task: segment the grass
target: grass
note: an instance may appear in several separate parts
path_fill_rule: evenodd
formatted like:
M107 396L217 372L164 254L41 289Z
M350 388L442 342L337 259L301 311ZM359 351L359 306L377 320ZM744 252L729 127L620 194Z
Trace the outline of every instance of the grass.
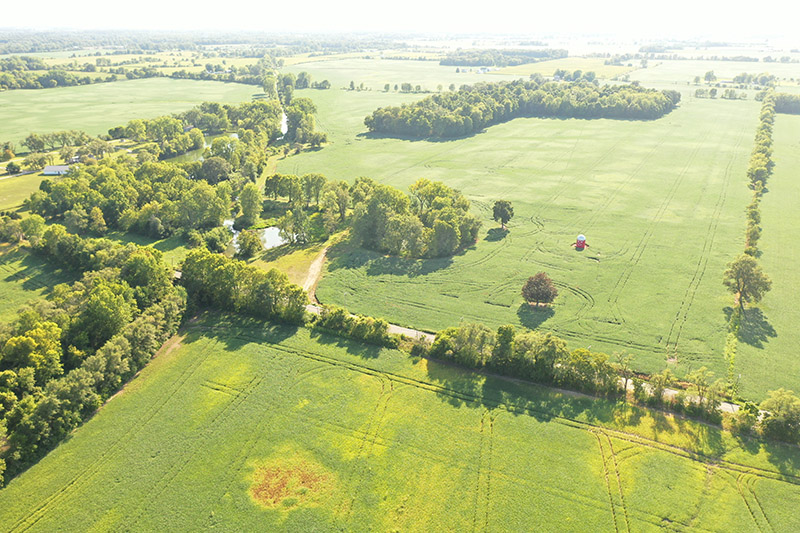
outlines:
M557 522L559 531L612 530L654 530L757 531L767 521L777 530L797 530L800 521L789 502L798 499L799 450L752 442L740 443L717 428L607 401L564 395L546 388L478 375L440 364L297 329L211 315L190 326L180 344L175 338L131 384L58 448L0 492L0 521L9 531L164 530L374 531L379 530L549 530Z
M103 237L122 244L133 243L142 246L150 246L162 252L165 264L169 266L177 268L184 259L188 253L189 249L185 240L178 236L171 236L166 238L155 240L149 237L130 232L126 233L118 231L111 231Z
M45 178L39 173L35 173L14 177L8 177L0 176L0 211L13 210L17 210L21 208L23 201L39 188L40 183Z
M6 91L0 95L0 140L9 140L18 144L31 132L41 133L67 129L81 129L93 135L106 133L109 128L123 124L134 118L150 118L160 115L180 112L205 101L236 103L249 100L252 94L261 90L257 87L232 83L154 78L92 85L51 89Z
M353 312L385 317L392 322L432 331L468 320L495 326L505 323L553 331L567 339L572 347L587 346L611 354L618 351L633 353L637 369L653 373L671 365L680 373L705 365L723 378L728 370L722 354L727 329L723 308L730 303L720 279L725 266L742 248L743 211L749 199L744 176L760 104L753 101L686 100L678 109L658 121L571 120L519 119L492 127L476 136L445 142L414 141L367 136L361 118L377 106L396 102L396 94L327 91L312 95L320 110L318 120L333 142L322 150L293 156L279 162L277 171L289 173L323 172L330 178L351 180L364 175L404 189L421 177L438 180L463 191L484 223L477 245L453 258L422 261L404 261L342 246L332 250L316 296L324 303L343 305ZM552 311L531 311L519 293L525 278L544 270L555 280L560 292ZM516 214L505 237L496 230L490 207L496 199L511 199ZM591 247L580 253L569 246L580 232L586 234ZM743 375L744 390L757 391L754 379Z
M502 68L490 73L494 75L512 75L528 77L532 74L540 74L547 77L552 76L556 70L561 69L572 72L576 70L582 70L583 72L594 71L598 78L612 78L616 76L625 74L633 70L633 67L612 65L605 65L605 59L600 58L568 57L565 58L526 64L515 66ZM638 60L630 62L638 67Z
M27 303L45 295L57 284L74 281L76 277L71 273L60 270L38 257L18 247L7 244L0 244L0 324L6 323L16 318L17 310Z
M773 283L771 291L766 294L760 306L747 311L737 350L735 373L741 373L743 381L765 384L759 390L772 390L782 387L800 391L797 377L800 373L800 362L796 356L800 335L797 330L800 319L796 298L796 288L800 282L800 272L797 268L800 255L790 239L800 219L795 206L795 200L800 192L800 185L797 180L797 170L800 165L800 116L778 114L775 121L774 144L774 172L767 184L768 190L761 203L763 234L758 244L763 254L758 260Z
M366 88L372 91L383 91L384 85L389 82L393 90L395 84L399 85L405 82L421 86L422 90L435 91L440 83L445 91L452 82L457 86L483 81L487 82L519 78L519 75L497 75L489 77L472 72L456 73L456 67L441 66L435 61L389 60L354 58L348 58L290 65L283 68L281 72L310 72L313 81L329 80L332 85L331 89L323 91L309 91L307 95L313 98L318 93L326 93L349 86L350 81L354 81L356 86L363 82ZM417 100L425 95L416 95ZM298 97L301 91L297 91Z

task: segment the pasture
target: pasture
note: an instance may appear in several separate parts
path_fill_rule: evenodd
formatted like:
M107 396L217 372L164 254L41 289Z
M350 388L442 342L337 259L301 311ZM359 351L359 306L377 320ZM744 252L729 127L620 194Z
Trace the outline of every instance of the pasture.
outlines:
M378 138L364 134L362 95L377 99L376 93L328 92L322 96L298 91L315 99L319 108L319 125L328 132L333 143L320 151L305 153L278 162L278 171L288 173L320 172L339 180L367 176L404 189L421 177L442 181L460 190L473 202L473 210L485 222L476 246L449 259L407 261L342 246L332 249L317 295L321 302L342 305L355 312L384 317L393 322L431 331L466 321L479 321L494 327L506 323L552 331L568 340L571 347L590 346L594 350L632 353L637 370L652 372L671 366L680 373L705 365L722 378L728 369L722 353L726 332L725 308L731 301L720 281L726 264L743 248L744 208L749 201L745 173L759 109L758 102L686 99L678 109L657 121L517 119L468 138L439 142ZM544 270L556 281L560 294L551 310L534 311L524 304L520 292L524 279ZM506 235L491 218L491 206L496 199L511 199L516 214ZM764 381L743 374L740 391L757 396L763 393ZM587 235L590 247L580 253L570 246L579 232Z
M533 74L539 74L546 77L552 76L555 71L559 69L570 71L580 70L584 72L593 71L600 78L611 78L628 73L639 66L639 61L632 60L621 65L605 65L605 59L601 58L568 57L559 59L537 62L502 68L491 72L492 75L515 75L519 77L528 77ZM628 63L634 65L629 67Z
M0 140L9 140L18 144L31 132L41 133L69 129L79 129L93 135L105 134L109 128L123 124L134 118L148 118L183 111L205 101L236 103L249 100L254 92L260 92L259 88L243 84L158 78L146 79L51 89L6 91L0 94Z
M774 155L775 169L767 184L768 191L762 199L761 206L763 234L758 244L762 254L759 260L763 268L774 284L758 307L746 311L737 353L737 370L754 381L764 384L765 391L782 387L799 391L800 387L796 377L800 375L800 361L797 356L797 347L800 343L797 327L800 322L800 311L795 300L800 274L797 267L800 256L792 241L799 217L796 205L800 190L796 172L800 165L800 116L779 114L775 118L774 143Z
M74 281L74 275L55 268L42 259L19 248L6 244L0 244L0 323L7 323L16 318L16 313L18 309L30 301L47 294L56 284Z
M384 530L585 531L588 523L598 531L788 531L800 528L794 508L786 503L800 498L798 449L737 440L716 428L628 406L481 375L299 329L213 315L202 319L167 344L149 366L68 440L0 492L0 521L8 531L166 530L369 531Z

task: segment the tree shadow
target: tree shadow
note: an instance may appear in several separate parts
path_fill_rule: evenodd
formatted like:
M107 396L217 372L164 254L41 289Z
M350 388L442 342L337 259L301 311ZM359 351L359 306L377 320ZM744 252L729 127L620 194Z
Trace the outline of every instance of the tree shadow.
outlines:
M763 348L765 343L771 338L777 337L777 332L768 320L760 308L746 308L742 316L738 333L738 339L742 342L757 348ZM735 310L729 306L722 309L729 323Z
M526 327L530 329L536 329L543 323L554 315L554 310L551 306L543 307L534 307L527 303L522 303L517 310L517 315L521 323Z
M800 450L795 446L772 442L764 442L763 447L767 454L767 460L777 468L782 474L797 477L800 470Z
M446 268L452 264L452 257L424 259L408 259L395 256L387 256L374 251L364 249L347 242L341 242L332 246L327 253L327 267L329 271L341 269L358 269L366 266L366 274L370 276L389 275L414 277L428 274Z
M494 242L499 241L503 239L508 235L509 231L508 229L496 228L492 228L488 230L485 240L489 242Z
M358 356L367 359L377 359L383 347L362 341L358 341L339 336L333 333L316 328L313 328L309 330L311 338L324 345L333 345L344 349L350 354Z
M186 332L185 344L204 338L211 338L219 342L226 351L235 351L248 344L266 342L273 344L278 344L295 335L299 329L298 325L274 322L263 319L232 314L214 310L204 310L199 314L197 319L183 325L181 329Z

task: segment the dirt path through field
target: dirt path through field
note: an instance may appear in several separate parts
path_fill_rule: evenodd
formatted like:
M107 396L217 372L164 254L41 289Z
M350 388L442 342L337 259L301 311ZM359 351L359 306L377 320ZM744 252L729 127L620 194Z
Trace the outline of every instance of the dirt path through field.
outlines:
M308 294L309 300L316 305L318 302L315 295L315 290L320 278L321 278L322 270L326 256L329 247L325 247L314 260L311 264L305 281L303 287L303 288Z

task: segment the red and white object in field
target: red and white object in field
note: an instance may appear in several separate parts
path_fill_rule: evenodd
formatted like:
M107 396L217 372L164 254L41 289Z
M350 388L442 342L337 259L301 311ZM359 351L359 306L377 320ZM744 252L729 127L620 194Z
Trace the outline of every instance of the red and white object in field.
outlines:
M586 242L586 238L583 234L579 234L581 235L578 235L576 241L574 245L576 249L581 250L588 246Z

